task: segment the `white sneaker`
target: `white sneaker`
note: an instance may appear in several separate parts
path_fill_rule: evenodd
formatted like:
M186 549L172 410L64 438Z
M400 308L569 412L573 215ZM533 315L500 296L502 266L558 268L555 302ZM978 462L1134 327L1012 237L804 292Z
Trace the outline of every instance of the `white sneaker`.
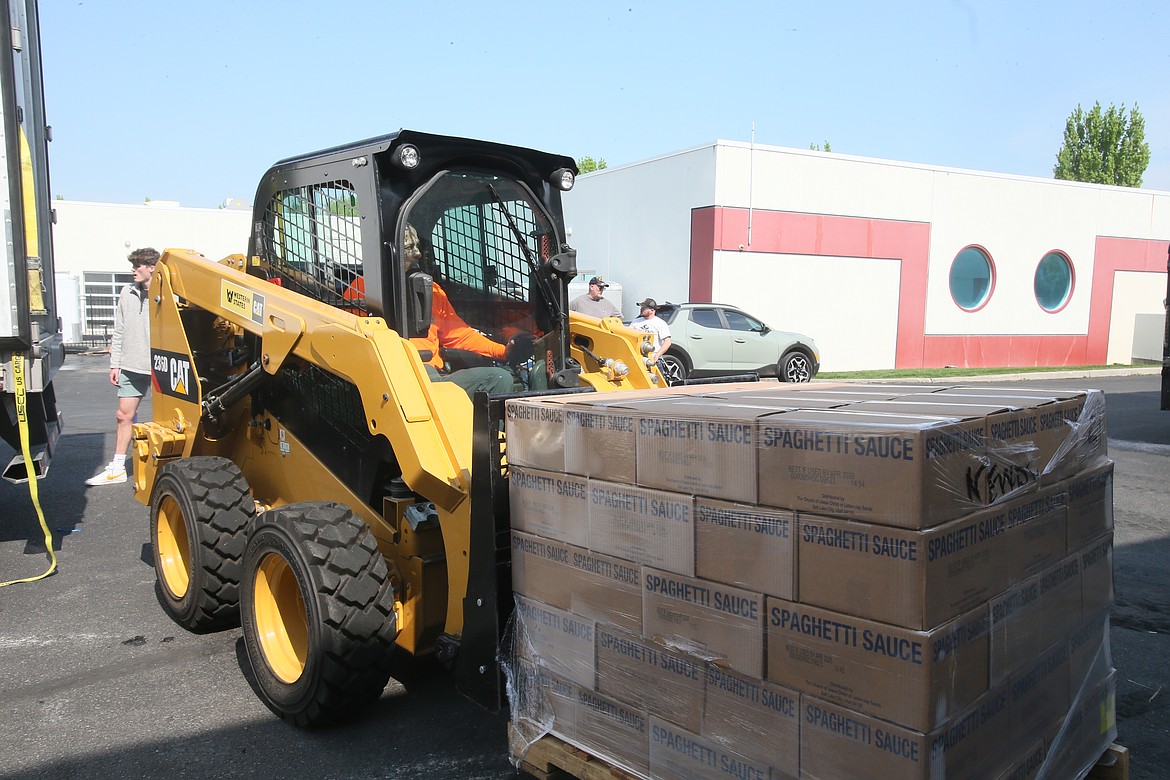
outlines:
M101 472L85 481L85 484L90 486L125 483L127 480L127 473L124 467L117 467L109 463Z

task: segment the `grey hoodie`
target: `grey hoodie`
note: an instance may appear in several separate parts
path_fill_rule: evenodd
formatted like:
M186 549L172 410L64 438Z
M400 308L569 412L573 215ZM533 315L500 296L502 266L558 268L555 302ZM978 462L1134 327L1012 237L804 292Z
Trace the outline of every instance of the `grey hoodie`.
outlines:
M150 375L150 348L148 290L141 287L136 283L130 283L120 292L115 311L115 323L110 348L110 364L112 368Z

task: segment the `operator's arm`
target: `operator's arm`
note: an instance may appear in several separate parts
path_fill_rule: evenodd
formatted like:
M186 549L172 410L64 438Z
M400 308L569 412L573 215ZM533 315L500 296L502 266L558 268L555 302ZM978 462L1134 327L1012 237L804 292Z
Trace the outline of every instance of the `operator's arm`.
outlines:
M437 284L433 284L433 298L432 309L433 321L436 325L439 344L443 347L467 350L498 360L504 360L506 352L506 346L493 341L466 324L455 311L444 291Z

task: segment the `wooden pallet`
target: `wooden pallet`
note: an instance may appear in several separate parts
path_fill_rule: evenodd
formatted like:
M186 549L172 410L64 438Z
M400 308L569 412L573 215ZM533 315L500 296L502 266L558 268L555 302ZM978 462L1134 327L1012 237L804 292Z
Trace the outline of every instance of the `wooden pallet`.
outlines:
M546 735L531 745L520 764L520 770L539 780L637 780L636 776L551 735ZM1130 780L1128 748L1115 744L1110 746L1084 780Z
M570 777L579 780L638 780L636 776L551 735L545 735L530 746L521 761L520 769L538 780L565 780Z
M1129 753L1128 748L1115 744L1109 747L1086 777L1086 780L1129 780L1130 776L1129 765Z

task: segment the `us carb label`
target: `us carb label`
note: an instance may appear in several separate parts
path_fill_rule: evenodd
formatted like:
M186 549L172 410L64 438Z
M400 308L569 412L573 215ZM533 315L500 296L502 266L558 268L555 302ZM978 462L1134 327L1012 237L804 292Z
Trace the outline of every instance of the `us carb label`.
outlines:
M221 280L221 305L224 309L244 316L258 324L262 324L264 311L264 296L231 283L225 280Z
M191 366L190 358L187 354L152 349L151 354L152 386L158 392L193 403L198 403L198 395L195 376Z

